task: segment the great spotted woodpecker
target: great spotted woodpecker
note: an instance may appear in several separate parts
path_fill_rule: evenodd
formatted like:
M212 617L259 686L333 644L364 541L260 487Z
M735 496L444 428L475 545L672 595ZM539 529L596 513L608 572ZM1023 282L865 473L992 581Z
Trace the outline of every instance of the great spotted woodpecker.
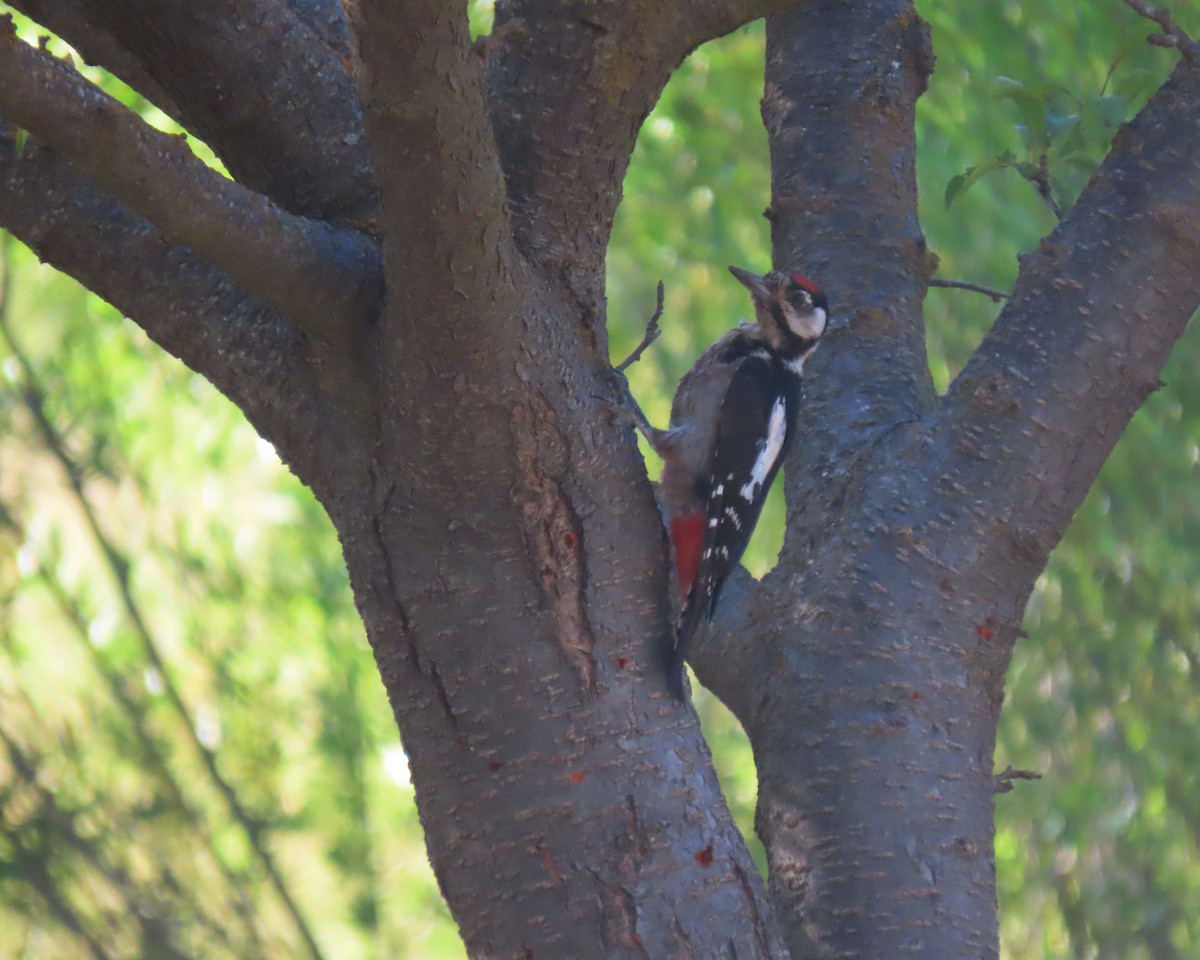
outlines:
M794 431L803 365L825 330L828 307L826 295L812 282L799 274L773 271L761 277L731 266L730 271L750 292L755 310L755 323L743 323L712 345L681 380L673 399L670 428L658 430L642 425L649 442L664 460L661 489L668 518L683 606L670 663L669 685L681 700L683 666L689 643L702 623L712 619L725 579L739 562L760 514L768 491L786 455Z

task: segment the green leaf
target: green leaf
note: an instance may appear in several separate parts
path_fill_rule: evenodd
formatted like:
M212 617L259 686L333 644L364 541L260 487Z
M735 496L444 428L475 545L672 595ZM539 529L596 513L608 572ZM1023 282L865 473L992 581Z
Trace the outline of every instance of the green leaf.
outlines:
M1146 96L1162 82L1162 76L1156 71L1140 68L1123 73L1114 80L1113 88L1120 91L1125 98L1130 101L1139 101Z
M1085 108L1088 120L1108 128L1115 128L1124 122L1128 113L1129 105L1125 97L1119 95L1112 94L1092 97L1085 101Z
M1051 109L1047 115L1047 138L1051 145L1058 142L1078 126L1081 119L1080 113L1069 113L1056 109Z
M1082 170L1087 173L1089 177L1094 174L1099 167L1099 162L1093 158L1081 153L1072 153L1059 157L1060 162L1067 164Z
M1033 152L1041 152L1048 148L1056 136L1070 126L1072 116L1077 114L1080 101L1063 85L1047 81L1024 83L1005 76L998 76L993 82L993 92L998 98L1011 100L1016 105L1021 121L1017 128L1027 149ZM1060 104L1065 100L1071 104L1072 109L1064 109Z
M956 198L976 183L981 178L992 171L1012 166L1015 162L1015 156L1011 151L1007 151L976 166L971 167L962 173L954 176L948 181L944 196L944 200L946 207L950 206Z

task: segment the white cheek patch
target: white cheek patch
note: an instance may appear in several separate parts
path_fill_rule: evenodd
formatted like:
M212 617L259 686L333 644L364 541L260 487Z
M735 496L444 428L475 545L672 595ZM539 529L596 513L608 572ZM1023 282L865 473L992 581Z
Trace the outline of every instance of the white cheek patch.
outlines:
M809 313L799 314L789 305L784 305L785 316L789 329L796 335L805 339L814 339L819 337L823 334L826 324L826 311L820 307L816 307Z
M782 396L775 401L770 414L766 436L752 469L750 479L739 490L741 497L749 502L754 502L767 475L778 459L786 436L786 401Z

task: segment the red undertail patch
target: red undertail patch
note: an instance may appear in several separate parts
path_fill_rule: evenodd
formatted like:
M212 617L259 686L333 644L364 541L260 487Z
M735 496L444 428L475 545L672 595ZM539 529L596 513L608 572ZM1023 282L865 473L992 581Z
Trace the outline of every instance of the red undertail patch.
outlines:
M671 522L671 536L675 551L675 560L681 596L686 599L694 582L701 557L705 534L705 516L702 512L675 517Z

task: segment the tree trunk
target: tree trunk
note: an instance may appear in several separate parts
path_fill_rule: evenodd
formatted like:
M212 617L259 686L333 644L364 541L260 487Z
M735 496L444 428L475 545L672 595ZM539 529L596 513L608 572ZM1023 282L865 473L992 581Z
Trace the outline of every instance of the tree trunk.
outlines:
M199 20L181 0L134 4L137 16L115 16L101 0L27 0L18 4L202 134L237 180L224 180L54 59L6 34L0 47L0 224L113 303L233 399L323 502L339 533L354 590L409 757L432 865L472 957L980 958L998 956L992 850L992 754L1005 670L1034 579L1200 299L1200 59L1191 53L1130 125L1071 214L1024 264L1012 300L946 397L935 396L925 356L922 303L934 263L916 216L914 109L933 65L927 31L908 0L846 2L517 0L499 4L492 37L472 45L464 11L433 0L358 0L349 32L333 1L242 0ZM605 251L634 137L672 71L697 44L770 13L764 116L772 146L774 262L811 271L833 293L835 322L809 370L801 437L787 466L788 536L778 567L760 584L739 578L692 661L699 677L732 708L749 733L761 777L757 829L768 852L768 898L721 796L694 712L666 691L672 584L660 516L631 432L614 417L603 298ZM224 78L249 94L230 100Z

